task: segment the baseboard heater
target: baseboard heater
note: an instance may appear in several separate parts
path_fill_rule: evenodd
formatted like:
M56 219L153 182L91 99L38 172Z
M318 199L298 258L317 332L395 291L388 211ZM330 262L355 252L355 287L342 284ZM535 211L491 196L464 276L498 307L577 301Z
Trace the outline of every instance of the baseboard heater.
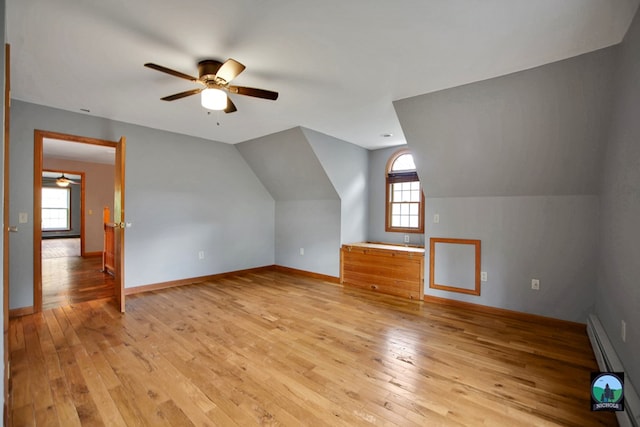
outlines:
M587 325L587 331L600 371L621 372L625 370L597 316L590 314ZM631 382L625 377L624 385L625 405L625 412L616 412L617 420L620 427L640 427L640 399Z

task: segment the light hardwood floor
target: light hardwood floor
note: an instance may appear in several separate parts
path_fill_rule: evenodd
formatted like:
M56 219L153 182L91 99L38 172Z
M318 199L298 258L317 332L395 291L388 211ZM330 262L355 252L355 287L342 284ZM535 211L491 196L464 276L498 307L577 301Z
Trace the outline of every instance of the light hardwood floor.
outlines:
M613 414L589 412L589 373L597 368L583 328L537 325L526 321L428 303L418 303L352 289L288 273L267 271L259 273L248 273L199 284L129 296L126 315L120 315L110 299L86 302L10 320L11 380L10 414L13 425L109 425L186 426L190 425L249 426L253 425L318 426L392 425L405 426L513 426L550 425L571 426L616 425Z
M102 257L80 257L80 239L44 239L42 243L42 298L43 310L91 300L110 297L114 295L114 277L102 271Z

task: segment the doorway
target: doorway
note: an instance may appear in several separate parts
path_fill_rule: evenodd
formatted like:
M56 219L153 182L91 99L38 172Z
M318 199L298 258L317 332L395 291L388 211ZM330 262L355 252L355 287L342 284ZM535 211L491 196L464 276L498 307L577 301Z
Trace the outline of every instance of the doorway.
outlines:
M121 262L112 275L104 272L103 261L105 219L102 212L106 208L115 215L121 207L124 157L124 138L116 142L36 130L34 143L34 311L38 312L42 310L84 301L115 296L121 310L125 307L122 298ZM54 199L47 199L52 192Z
M46 138L43 142L43 163L45 168L42 172L41 207L41 226L42 308L46 310L71 304L114 296L114 281L112 276L103 272L101 264L100 241L87 244L85 231L87 227L85 217L88 211L85 207L86 179L87 174L94 179L93 186L105 187L102 192L94 189L93 193L102 193L102 203L113 203L113 163L114 153L102 159L75 151L73 156L65 154L64 145L74 144L69 142L50 140ZM101 224L89 220L89 228L99 228ZM100 239L99 229L92 233L94 239ZM98 203L94 194L89 203ZM98 171L107 172L106 177L101 177ZM85 251L88 245L94 252ZM95 160L106 162L94 164ZM57 169L52 169L50 165L55 165ZM78 149L77 145L68 147Z

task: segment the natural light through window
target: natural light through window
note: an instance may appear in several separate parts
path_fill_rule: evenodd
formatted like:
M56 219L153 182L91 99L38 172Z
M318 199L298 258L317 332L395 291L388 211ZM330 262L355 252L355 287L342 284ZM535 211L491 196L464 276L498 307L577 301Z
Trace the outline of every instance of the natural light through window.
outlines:
M42 188L42 231L67 230L70 228L70 217L69 213L70 209L70 192L69 188L45 188Z
M387 199L386 222L386 231L406 232L424 232L423 198L420 184L412 154L405 150L401 150L393 154L387 163L386 186Z
M396 158L392 165L391 171L415 171L416 167L412 155L408 153L402 154Z

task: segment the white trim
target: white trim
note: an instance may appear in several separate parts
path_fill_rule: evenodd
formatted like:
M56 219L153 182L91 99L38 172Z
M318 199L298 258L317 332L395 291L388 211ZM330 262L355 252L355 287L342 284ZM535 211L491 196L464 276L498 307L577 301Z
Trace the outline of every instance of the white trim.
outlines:
M601 371L617 372L624 372L624 368L597 316L592 314L589 317L587 325L587 332L599 367ZM624 384L624 392L625 412L616 412L617 419L620 427L640 427L640 399L637 393L629 379L625 377Z

